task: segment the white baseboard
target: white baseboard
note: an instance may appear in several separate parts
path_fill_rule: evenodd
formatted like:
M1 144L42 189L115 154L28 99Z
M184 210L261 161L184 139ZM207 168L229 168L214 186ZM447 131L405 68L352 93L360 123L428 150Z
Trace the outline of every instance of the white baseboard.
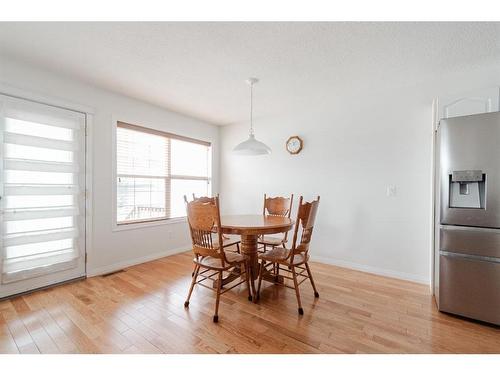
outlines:
M337 259L326 257L311 255L311 260L317 262L328 264L374 274L384 276L410 281L422 284L429 285L429 280L422 276L374 267ZM184 245L186 246L151 254L138 258L136 258L119 262L109 265L91 269L87 269L87 277L97 276L117 271L132 266L187 251L191 248L191 245Z
M162 258L168 256L180 253L187 251L191 249L191 245L186 245L181 247L174 249L164 251L147 255L142 257L132 259L119 262L113 264L95 268L87 268L87 277L97 276L117 271L128 267Z
M328 257L316 256L311 254L311 260L322 263L328 264L374 274L384 276L410 281L422 284L429 285L430 281L426 278L420 275L410 274L397 271L379 268L360 264L342 260L334 259Z

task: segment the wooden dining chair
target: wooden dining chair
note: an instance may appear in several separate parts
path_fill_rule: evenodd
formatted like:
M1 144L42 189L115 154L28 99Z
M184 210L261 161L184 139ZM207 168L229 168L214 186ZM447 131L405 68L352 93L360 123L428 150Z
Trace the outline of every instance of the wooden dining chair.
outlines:
M246 283L248 298L251 301L248 266L246 256L238 253L225 251L222 245L223 241L222 237L219 204L219 198L215 197L210 201L206 201L197 199L187 203L187 197L184 198L186 202L187 216L192 242L193 251L195 256L193 260L195 269L187 298L184 304L185 308L189 308L189 301L195 285L197 284L216 291L216 299L215 312L213 318L214 323L218 322L218 313L220 296L226 292L243 283ZM224 285L228 285L234 283L231 287L222 289ZM225 272L226 276L227 282L222 279ZM217 236L214 242L214 232ZM242 281L241 276L245 276Z
M281 216L290 218L291 213L292 209L293 199L293 193L289 198L285 197L268 197L264 193L264 198L263 215ZM260 246L260 252L266 252L268 247L273 248L280 246L284 247L287 241L288 231L279 236L261 236L258 241L258 243Z
M225 234L222 234L223 242L223 247L226 248L230 248L234 246L236 246L236 252L240 254L240 246L241 240L239 236L233 236ZM199 200L203 202L214 202L215 197L197 197L194 193L192 194L193 200ZM187 202L186 197L184 197L185 199L186 204Z
M300 297L299 285L309 278L313 289L315 298L319 297L308 262L309 258L308 252L320 199L319 195L316 200L311 202L303 202L303 196L300 197L293 237L292 245L290 249L280 247L276 247L258 256L261 262L260 263L259 279L257 293L257 299L260 299L260 292L262 281L264 274L270 275L275 283L292 288L284 283L278 283L280 275L279 270L292 275L290 276L281 275L282 279L288 279L293 280L293 288L296 294L299 314L303 316L303 310ZM300 282L297 280L301 278Z

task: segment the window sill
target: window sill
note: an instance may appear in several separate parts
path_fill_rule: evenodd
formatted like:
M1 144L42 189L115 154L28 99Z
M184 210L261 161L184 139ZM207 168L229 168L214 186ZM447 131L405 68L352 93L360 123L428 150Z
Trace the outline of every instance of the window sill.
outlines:
M123 231L140 229L145 228L175 224L182 223L187 223L187 217L180 217L178 218L168 219L149 221L133 223L125 224L120 224L114 223L112 231L114 232L119 231Z

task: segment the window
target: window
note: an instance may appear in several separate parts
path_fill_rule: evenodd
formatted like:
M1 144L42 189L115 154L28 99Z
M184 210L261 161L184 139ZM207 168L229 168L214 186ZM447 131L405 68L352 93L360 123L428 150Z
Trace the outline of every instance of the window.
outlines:
M198 196L207 196L211 194L211 150L210 143L163 132L121 122L117 123L117 150L116 217L118 225L132 223L175 218L185 216L184 195L190 197L194 194Z

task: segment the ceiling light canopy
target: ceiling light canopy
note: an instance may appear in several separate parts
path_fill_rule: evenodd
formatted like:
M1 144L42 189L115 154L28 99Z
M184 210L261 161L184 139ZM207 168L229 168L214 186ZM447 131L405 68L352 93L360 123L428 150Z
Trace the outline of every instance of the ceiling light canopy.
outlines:
M253 85L258 82L258 78L250 78L245 81L250 85L250 122L249 137L247 140L240 143L234 147L233 154L250 156L270 154L271 150L267 145L259 141L255 137L253 127Z

